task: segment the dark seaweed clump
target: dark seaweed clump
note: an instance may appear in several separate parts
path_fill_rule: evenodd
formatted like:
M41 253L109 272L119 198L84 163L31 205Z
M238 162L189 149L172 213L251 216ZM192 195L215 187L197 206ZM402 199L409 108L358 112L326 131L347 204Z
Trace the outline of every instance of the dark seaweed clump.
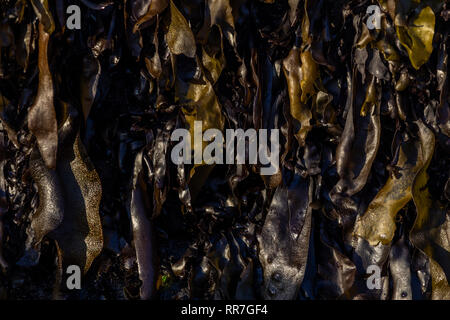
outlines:
M113 0L0 0L0 299L450 299L450 161L450 116L448 83L449 3L441 0L316 0ZM260 164L175 165L171 160L171 133L178 128L193 130L194 121L202 121L203 129L280 129L280 172L262 176ZM69 265L78 265L83 273L81 290L68 290L66 283ZM74 13L65 11L71 4L80 7L80 29L68 27ZM379 281L371 279L369 270L380 270ZM372 4L380 11L367 10Z

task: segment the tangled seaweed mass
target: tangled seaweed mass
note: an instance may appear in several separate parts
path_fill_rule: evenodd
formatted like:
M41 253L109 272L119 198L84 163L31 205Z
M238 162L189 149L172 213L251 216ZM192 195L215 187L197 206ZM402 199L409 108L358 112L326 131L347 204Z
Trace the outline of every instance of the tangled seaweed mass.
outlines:
M440 0L109 0L0 0L0 299L450 299L450 120L448 66L450 4ZM261 164L176 164L171 160L172 132L181 128L193 133L194 121L201 122L202 130L253 129L279 129L279 171L271 175L261 175ZM78 265L82 274L81 290L67 289L68 266ZM69 28L67 7L74 5L80 9L80 28ZM379 280L370 285L370 270L379 270Z

